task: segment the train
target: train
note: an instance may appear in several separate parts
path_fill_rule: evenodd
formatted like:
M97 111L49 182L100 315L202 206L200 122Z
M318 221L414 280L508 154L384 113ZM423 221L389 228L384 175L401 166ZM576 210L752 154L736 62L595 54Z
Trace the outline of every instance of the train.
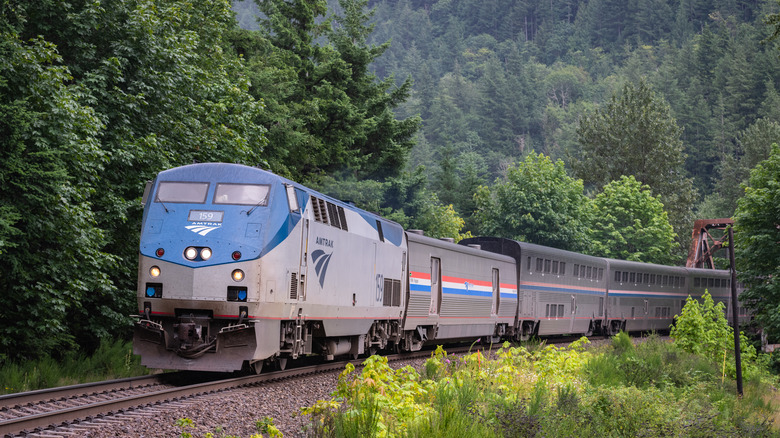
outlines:
M141 363L150 368L218 372L261 371L265 364L283 369L289 361L316 354L327 360L345 356L354 358L383 351L417 351L427 344L444 344L481 339L485 342L522 341L534 336L568 335L668 329L689 295L698 299L706 289L730 310L731 275L729 271L682 268L596 257L499 237L475 237L459 241L430 238L418 230L406 230L397 223L260 168L228 163L198 163L162 171L147 185L143 195L144 211L140 236L136 322L134 326L134 353L141 356Z

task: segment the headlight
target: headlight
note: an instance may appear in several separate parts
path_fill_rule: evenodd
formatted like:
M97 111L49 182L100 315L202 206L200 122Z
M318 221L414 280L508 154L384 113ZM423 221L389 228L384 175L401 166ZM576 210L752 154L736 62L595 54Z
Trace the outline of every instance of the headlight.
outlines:
M202 248L200 252L200 255L203 260L207 260L211 257L212 253L213 252L209 249L211 248Z
M149 271L150 275L153 277L158 277L161 273L161 271L159 267L157 266L152 266Z
M237 269L232 272L232 277L234 281L239 282L243 280L244 278L244 273L242 270L238 269Z
M185 249L184 256L189 260L193 260L197 257L198 253L197 249L193 247L189 247Z

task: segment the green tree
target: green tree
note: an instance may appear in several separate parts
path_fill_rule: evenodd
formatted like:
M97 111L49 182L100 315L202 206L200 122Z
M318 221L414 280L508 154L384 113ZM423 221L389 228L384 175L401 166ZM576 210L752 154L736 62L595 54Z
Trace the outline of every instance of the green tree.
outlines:
M746 287L740 299L754 310L757 322L775 337L780 333L780 145L774 143L768 159L760 163L751 171L748 185L744 186L745 194L739 201L734 217L734 233L737 268L740 280Z
M492 188L481 186L475 196L477 210L474 215L480 234L504 237L569 250L583 250L586 246L586 225L589 200L584 196L582 181L573 179L567 175L562 161L553 162L548 156L531 152L525 160L510 168L504 180L497 180Z
M670 330L670 336L681 349L690 353L704 355L712 360L716 360L722 355L722 351L729 346L726 343L731 330L725 317L725 306L723 302L715 303L709 292L705 291L701 303L695 299L688 297L680 315L675 315L675 323Z
M0 286L5 291L0 297L0 361L51 355L73 346L79 326L88 323L81 318L89 303L115 294L116 290L108 279L108 272L115 267L116 258L103 252L104 232L97 227L95 214L90 210L89 198L96 188L95 183L102 157L98 138L103 126L95 112L85 104L83 88L71 83L73 78L53 45L39 37L25 42L6 20L0 20L0 164ZM116 308L102 308L104 321L119 317Z
M711 361L719 364L725 361L724 365L729 375L734 377L736 369L734 357L734 330L728 323L726 319L725 305L723 301L715 302L709 292L705 291L700 301L689 296L679 315L675 315L675 322L670 328L670 337L674 338L674 343L684 351L706 357ZM742 359L742 371L746 374L757 370L757 353L755 348L747 339L744 333L740 332L740 347Z
M719 177L715 185L715 194L709 197L718 214L710 217L731 217L736 209L738 200L745 194L742 185L748 182L750 171L760 162L768 158L772 143L780 143L780 126L777 122L762 118L737 134L737 152L723 156L718 171Z
M66 12L61 1L44 0L35 2L17 1L3 2L0 24L6 53L1 57L6 96L19 96L9 108L25 109L14 114L24 120L8 139L18 144L3 151L28 158L3 161L8 180L3 184L20 184L6 193L16 196L3 211L7 216L18 204L26 216L14 226L20 231L13 239L14 253L6 252L3 262L14 268L1 279L29 292L15 294L11 300L27 298L30 292L45 304L49 296L57 296L48 304L49 313L37 310L34 298L6 305L7 311L29 316L3 318L37 326L21 335L5 330L3 338L19 340L15 355L46 355L52 347L73 341L87 349L97 346L99 339L127 334L135 304L138 238L142 214L140 201L145 182L162 169L195 161L223 161L262 165L263 128L253 123L263 106L251 97L240 59L224 49L223 34L236 25L228 0L200 3L175 0L68 3ZM23 223L37 224L37 228L22 228Z
M377 46L368 45L367 40L372 28L368 23L372 12L365 12L367 0L340 0L343 15L326 18L327 6L325 0L273 0L256 2L264 17L260 19L261 35L248 35L244 32L232 37L237 51L247 57L255 96L268 103L269 109L258 121L267 128L270 143L266 151L271 169L299 180L319 172L327 173L349 169L367 178L397 175L408 157L419 122L417 116L397 121L392 110L407 98L411 89L411 80L396 88L392 77L379 81L367 67L388 48L388 43Z
M463 232L465 222L455 210L452 204L445 205L441 203L435 193L426 192L427 199L424 198L421 207L418 211L412 222L413 228L424 230L426 235L436 238L452 238L457 242L465 238L473 237L470 231Z
M370 64L390 47L389 41L377 46L368 44L368 39L375 26L369 23L375 10L366 11L368 0L339 0L339 4L344 12L342 16L336 16L333 20L333 27L328 34L328 39L336 50L339 59L346 67L349 74L342 82L332 79L335 85L345 92L359 118L359 129L352 141L351 151L359 157L360 166L358 172L364 178L382 178L399 174L403 168L414 142L414 136L420 124L420 119L416 116L400 120L396 119L393 109L406 100L411 93L412 81L408 77L398 88L394 87L395 81L392 75L382 80L378 79L369 69Z
M670 221L678 237L687 236L692 217L692 206L695 196L692 180L685 176L683 146L680 138L681 132L663 98L655 94L644 79L636 85L627 82L619 94L613 95L607 103L593 113L581 119L577 131L581 147L580 156L571 164L576 176L583 179L586 184L600 187L625 175L633 175L638 181L649 186L664 204ZM679 251L685 251L685 241L680 241Z
M608 183L593 201L593 212L589 235L592 245L589 249L590 253L597 256L661 264L672 264L675 260L671 253L674 246L675 235L660 201L652 195L649 186L641 184L632 176L622 176L620 180Z

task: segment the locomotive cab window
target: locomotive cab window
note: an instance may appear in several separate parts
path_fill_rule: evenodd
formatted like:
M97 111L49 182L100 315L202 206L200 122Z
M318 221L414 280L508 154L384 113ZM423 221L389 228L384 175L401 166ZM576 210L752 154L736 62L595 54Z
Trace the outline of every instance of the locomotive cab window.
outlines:
M214 195L214 204L248 205L255 206L267 206L270 189L269 185L248 184L218 183Z
M201 204L205 203L206 198L209 186L208 182L160 182L154 202L171 203L196 203Z

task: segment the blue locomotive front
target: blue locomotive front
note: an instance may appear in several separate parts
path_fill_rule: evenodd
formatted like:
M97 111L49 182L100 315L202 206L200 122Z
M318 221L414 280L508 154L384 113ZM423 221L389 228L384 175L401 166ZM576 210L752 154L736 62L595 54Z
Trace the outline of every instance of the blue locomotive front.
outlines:
M277 269L263 269L264 258L275 252L297 264L300 260L300 236L290 238L301 218L297 195L303 197L276 175L246 166L210 163L190 165L161 172L147 189L141 238L137 294L140 320L135 326L134 351L142 356L142 364L154 368L229 371L239 369L245 364L268 358L279 352L278 323L269 318L262 319L260 305L265 293L273 293L274 281L284 282L284 274ZM274 336L268 336L267 330L275 330ZM270 291L260 285L272 285Z
M148 186L141 237L137 295L139 316L134 335L134 352L142 356L142 364L154 368L209 371L234 371L248 366L257 371L269 361L283 367L287 360L318 352L329 359L345 354L359 355L400 342L404 300L401 285L405 277L406 245L402 228L398 224L323 195L284 178L256 168L233 164L205 163L165 170Z

